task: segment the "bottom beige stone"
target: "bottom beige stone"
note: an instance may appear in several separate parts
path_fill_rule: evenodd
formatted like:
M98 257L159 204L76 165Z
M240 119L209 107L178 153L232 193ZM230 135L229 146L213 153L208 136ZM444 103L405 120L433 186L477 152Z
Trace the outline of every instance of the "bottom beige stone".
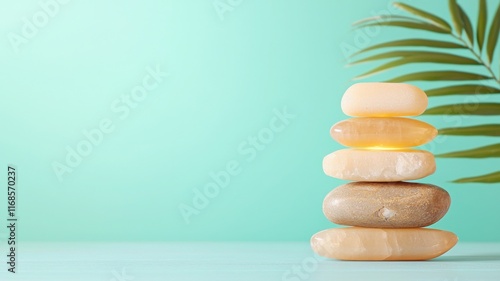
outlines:
M384 229L374 228L348 227L344 228L329 229L316 233L311 239L311 244L312 248L318 255L330 258L345 260L427 260L440 256L449 250L457 243L458 239L454 233L440 230L425 228Z

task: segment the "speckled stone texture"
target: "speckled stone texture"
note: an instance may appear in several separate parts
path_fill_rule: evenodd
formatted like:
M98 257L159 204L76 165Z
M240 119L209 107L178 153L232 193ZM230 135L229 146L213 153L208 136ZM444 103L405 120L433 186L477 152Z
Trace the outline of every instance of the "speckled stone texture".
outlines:
M423 228L386 229L370 228L349 227L347 228L328 229L317 233L311 238L311 247L318 254L325 257L343 260L426 260L434 258L441 255L449 250L457 243L458 239L456 235L447 231Z
M325 198L323 204L323 211L326 217L331 221L338 224L345 225L367 227L392 228L400 228L423 227L433 224L442 218L448 210L451 203L450 197L447 191L434 185L428 184L401 182L353 182L338 187L331 191Z

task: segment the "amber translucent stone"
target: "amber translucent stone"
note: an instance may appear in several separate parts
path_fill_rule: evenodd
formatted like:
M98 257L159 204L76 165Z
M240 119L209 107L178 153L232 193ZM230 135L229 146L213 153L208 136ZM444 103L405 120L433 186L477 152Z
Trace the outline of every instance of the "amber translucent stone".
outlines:
M451 232L433 229L419 228L387 229L369 228L350 227L346 228L329 229L316 233L311 239L311 247L318 254L325 257L344 260L428 260L439 256L451 249L458 241L457 236Z
M343 145L353 147L383 147L400 148L418 146L426 143L435 138L438 132L436 128L429 124L418 120L408 118L396 117L362 117L360 118L353 118L341 121L332 126L330 133L333 139Z

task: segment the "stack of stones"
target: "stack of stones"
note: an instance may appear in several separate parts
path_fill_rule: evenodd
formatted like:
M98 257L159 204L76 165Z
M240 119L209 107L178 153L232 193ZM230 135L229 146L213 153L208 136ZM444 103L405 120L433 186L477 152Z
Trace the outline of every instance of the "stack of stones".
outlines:
M314 251L321 256L344 260L427 260L441 255L453 247L457 242L457 236L451 232L434 229L422 228L440 220L447 212L451 202L449 194L443 189L434 185L404 181L421 179L435 172L435 158L430 152L411 148L430 142L437 134L437 130L430 124L401 116L416 116L422 114L427 106L427 95L415 86L399 83L360 83L352 86L346 91L342 99L342 109L345 114L355 117L335 124L331 129L332 138L341 144L352 148L335 151L324 158L323 165L324 172L330 176L341 179L355 181L335 188L327 195L323 203L323 211L326 217L334 223L352 227L327 229L316 234L311 238L311 244Z

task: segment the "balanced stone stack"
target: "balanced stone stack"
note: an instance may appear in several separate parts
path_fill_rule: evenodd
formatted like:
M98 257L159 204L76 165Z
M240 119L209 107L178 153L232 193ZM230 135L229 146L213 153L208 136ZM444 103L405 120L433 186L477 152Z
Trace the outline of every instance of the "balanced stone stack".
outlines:
M411 148L430 142L437 134L437 130L431 124L401 116L416 116L422 114L427 106L427 95L415 86L399 83L360 83L352 86L346 91L342 99L342 109L345 114L356 117L339 122L331 128L331 137L341 144L352 148L335 151L324 158L323 163L324 172L330 176L341 179L355 181L336 188L327 195L323 203L323 211L326 217L334 223L352 227L327 229L316 234L311 238L311 246L316 253L324 257L346 260L427 260L441 255L453 247L457 242L457 236L450 232L422 227L431 225L441 219L447 212L451 202L449 194L443 189L435 185L403 181L421 179L435 172L435 158L430 152Z

